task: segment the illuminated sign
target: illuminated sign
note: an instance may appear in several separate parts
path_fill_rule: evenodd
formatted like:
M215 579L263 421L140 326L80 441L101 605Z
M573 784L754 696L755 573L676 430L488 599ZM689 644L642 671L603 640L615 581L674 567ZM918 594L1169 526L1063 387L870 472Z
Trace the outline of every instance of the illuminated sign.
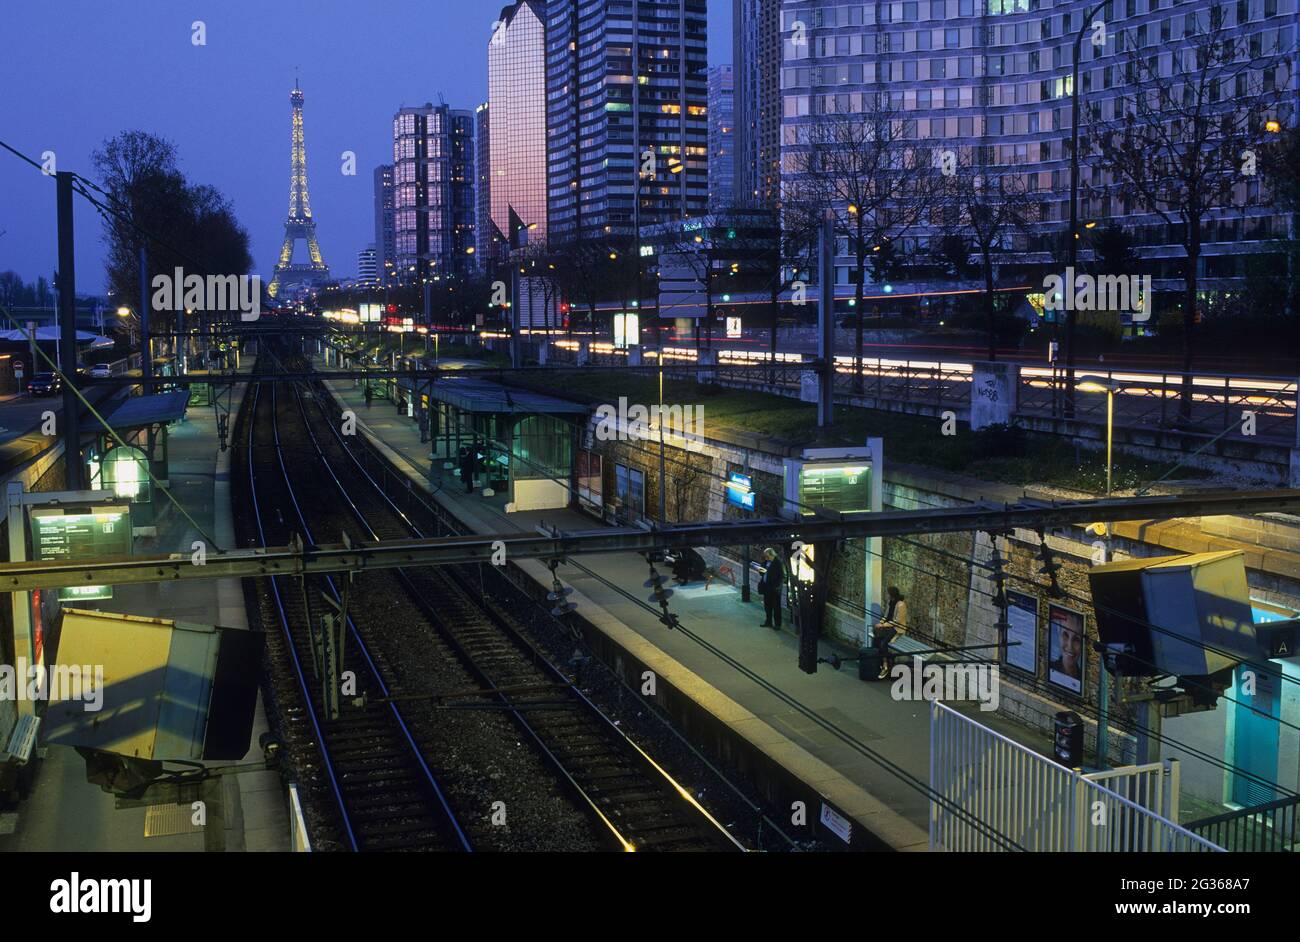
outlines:
M129 507L125 505L106 505L69 513L62 508L41 507L31 508L29 519L34 561L72 561L117 556L129 556L132 552L132 528ZM71 600L107 599L112 597L112 586L77 586L60 589L58 596L60 601Z
M729 503L747 510L753 510L755 506L755 494L752 488L752 482L750 477L736 472L731 472L725 488L725 499Z
M742 322L740 317L727 316L725 321L726 337L734 339L742 337Z
M76 586L59 588L58 601L62 602L69 601L82 601L111 599L113 595L113 586L95 586Z
M639 315L635 313L616 313L613 320L614 334L614 346L618 348L624 348L630 344L639 342Z
M845 513L871 511L871 468L858 462L852 465L805 465L800 469L799 484L799 496L800 510L803 515L811 515L814 507Z

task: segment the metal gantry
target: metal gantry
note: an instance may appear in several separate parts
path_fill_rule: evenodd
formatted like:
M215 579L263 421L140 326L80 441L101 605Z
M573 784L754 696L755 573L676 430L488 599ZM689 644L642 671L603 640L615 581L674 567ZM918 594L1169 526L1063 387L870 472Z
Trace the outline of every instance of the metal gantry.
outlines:
M1098 520L1162 520L1210 515L1247 515L1300 510L1300 489L1249 492L1225 491L1194 494L1051 502L1026 499L1011 504L814 516L796 520L774 519L702 522L647 531L636 527L567 532L541 526L535 534L518 532L406 540L291 546L209 553L200 566L184 553L89 561L6 563L0 566L0 592L85 585L144 583L191 579L258 577L490 562L502 545L508 560L553 559L588 554L766 543L817 542L929 533L1045 528L1092 523Z

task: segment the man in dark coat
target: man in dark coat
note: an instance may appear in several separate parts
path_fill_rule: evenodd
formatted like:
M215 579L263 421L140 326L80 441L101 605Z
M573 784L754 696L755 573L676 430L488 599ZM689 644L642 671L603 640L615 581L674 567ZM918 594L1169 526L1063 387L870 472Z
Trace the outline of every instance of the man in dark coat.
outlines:
M785 577L784 565L775 549L769 547L764 550L762 572L758 585L758 591L763 597L765 613L765 620L761 627L769 627L779 631L782 625L782 609L781 600Z

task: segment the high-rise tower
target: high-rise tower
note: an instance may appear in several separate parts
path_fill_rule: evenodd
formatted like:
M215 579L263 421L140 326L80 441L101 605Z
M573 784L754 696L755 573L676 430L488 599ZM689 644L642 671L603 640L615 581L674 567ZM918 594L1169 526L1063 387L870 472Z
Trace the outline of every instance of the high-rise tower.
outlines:
M546 13L548 241L561 243L576 239L630 234L643 227L705 214L708 208L707 33L705 0L628 0L614 4L601 0L547 0Z
M488 123L490 177L487 195L491 220L512 249L544 242L547 237L547 143L545 33L546 4L540 0L521 0L502 10L487 45L489 102Z
M292 109L291 160L291 181L288 217L285 226L285 236L273 278L268 288L268 294L273 298L320 286L330 279L329 269L323 261L315 232L315 223L311 213L308 189L303 122L303 95L296 82L290 97ZM293 264L294 243L301 239L307 242L310 262L301 264Z

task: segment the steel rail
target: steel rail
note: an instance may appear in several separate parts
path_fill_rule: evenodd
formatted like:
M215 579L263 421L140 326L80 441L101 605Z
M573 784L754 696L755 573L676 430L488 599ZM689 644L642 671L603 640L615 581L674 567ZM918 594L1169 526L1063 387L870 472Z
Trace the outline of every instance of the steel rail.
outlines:
M434 773L428 764L397 702L392 699L392 694L361 633L351 615L346 615L347 628L373 677L410 752L432 793L446 825L460 850L473 852L473 847ZM280 443L278 427L278 416L273 407L272 414L276 453L293 508L307 538L311 539L310 525L299 503ZM332 578L327 575L326 581L336 601L342 604L342 596ZM317 456L329 471L328 463L317 447Z
M571 702L598 722L603 731L660 777L665 785L711 828L711 833L732 849L744 851L744 846L678 782L622 730L557 667L541 652L487 606L481 608L485 618L518 644L525 646L536 664L573 698ZM443 629L442 634L476 675L499 699L518 724L586 806L609 831L624 850L636 850L636 845L605 812L547 744L544 738L482 668L478 665L435 610L399 569L397 573L413 600L433 623ZM325 423L340 448L361 476L371 485L372 490L415 537L424 537L421 530L362 465L344 441L336 426L326 418ZM323 463L343 500L361 526L378 540L377 531L351 497L317 441L299 396L304 423ZM325 415L318 399L317 405Z

